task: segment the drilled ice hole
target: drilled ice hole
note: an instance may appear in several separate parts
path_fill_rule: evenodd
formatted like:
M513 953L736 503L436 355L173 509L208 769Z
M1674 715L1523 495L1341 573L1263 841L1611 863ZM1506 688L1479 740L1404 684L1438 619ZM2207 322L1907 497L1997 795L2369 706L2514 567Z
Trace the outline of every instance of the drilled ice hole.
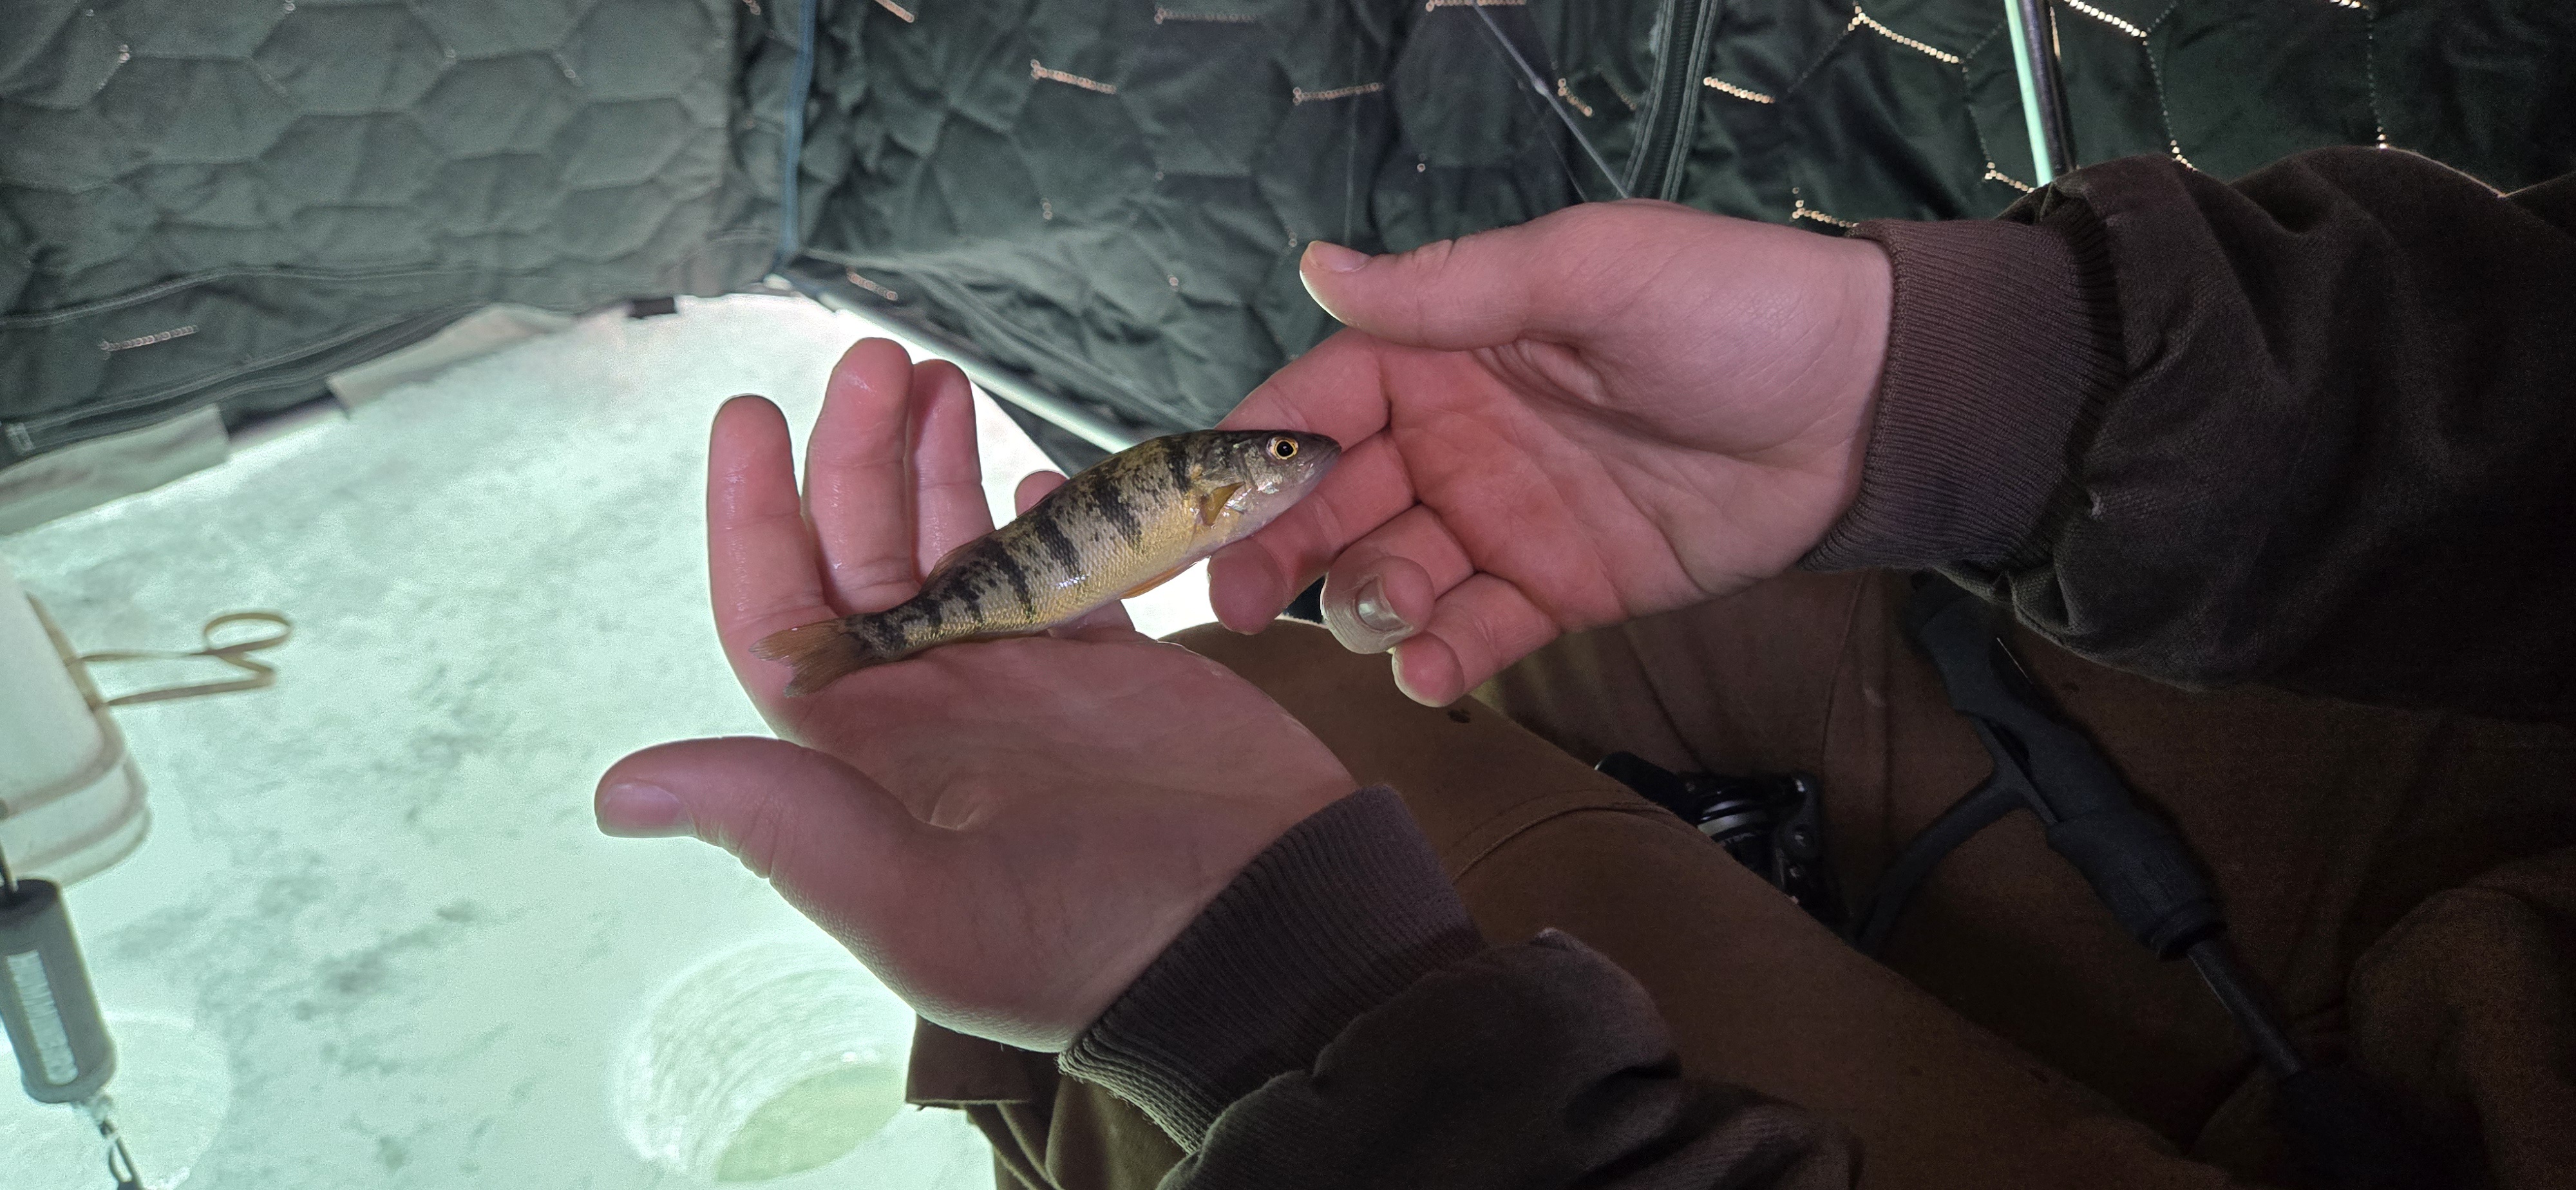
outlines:
M637 1154L677 1174L718 1183L767 1182L831 1164L862 1148L903 1113L903 1081L913 1019L909 1010L838 945L819 935L754 942L710 957L680 975L651 1003L615 1066L610 1097L624 1133ZM892 1185L906 1170L871 1170Z

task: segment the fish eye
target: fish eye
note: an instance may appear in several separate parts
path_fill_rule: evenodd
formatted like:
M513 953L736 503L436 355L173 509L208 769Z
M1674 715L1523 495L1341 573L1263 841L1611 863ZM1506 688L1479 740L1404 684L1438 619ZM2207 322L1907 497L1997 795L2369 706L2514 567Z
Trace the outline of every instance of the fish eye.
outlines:
M1269 446L1269 453L1276 459L1284 461L1294 458L1298 451L1298 445L1292 438L1278 437L1272 440Z

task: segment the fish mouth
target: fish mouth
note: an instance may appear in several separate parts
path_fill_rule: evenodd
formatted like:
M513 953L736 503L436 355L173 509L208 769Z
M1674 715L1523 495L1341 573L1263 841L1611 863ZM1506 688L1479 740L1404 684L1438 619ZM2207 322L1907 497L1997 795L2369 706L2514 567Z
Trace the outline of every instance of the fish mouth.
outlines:
M1337 440L1325 435L1302 433L1296 436L1303 440L1304 448L1313 455L1308 465L1314 478L1319 479L1336 465L1344 453L1343 447Z
M1317 446L1309 448L1315 455L1293 481L1293 489L1301 498L1324 480L1340 461L1341 451L1339 445L1327 437Z

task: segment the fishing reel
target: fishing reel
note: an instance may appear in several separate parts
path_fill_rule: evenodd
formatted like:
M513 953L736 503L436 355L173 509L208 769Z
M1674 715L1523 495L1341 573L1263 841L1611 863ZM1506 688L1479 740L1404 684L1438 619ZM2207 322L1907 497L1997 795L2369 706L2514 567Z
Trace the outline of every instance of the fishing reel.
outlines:
M1773 885L1828 929L1841 932L1846 911L1830 867L1825 861L1819 782L1805 773L1729 775L1701 773L1676 774L1628 752L1616 752L1605 757L1594 767L1699 829L1737 861Z

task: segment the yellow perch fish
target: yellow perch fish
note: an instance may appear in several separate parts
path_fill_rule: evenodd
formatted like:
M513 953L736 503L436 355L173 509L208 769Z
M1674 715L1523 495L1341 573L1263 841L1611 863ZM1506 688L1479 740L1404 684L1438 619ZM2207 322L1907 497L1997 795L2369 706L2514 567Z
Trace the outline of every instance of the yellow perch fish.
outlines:
M1038 632L1157 585L1223 546L1254 532L1303 497L1336 463L1341 447L1329 437L1296 432L1210 430L1155 438L1110 457L1070 478L1009 524L953 551L928 574L915 598L885 611L808 624L765 636L752 647L753 655L793 665L788 695L809 694L860 668L891 662L940 644Z

